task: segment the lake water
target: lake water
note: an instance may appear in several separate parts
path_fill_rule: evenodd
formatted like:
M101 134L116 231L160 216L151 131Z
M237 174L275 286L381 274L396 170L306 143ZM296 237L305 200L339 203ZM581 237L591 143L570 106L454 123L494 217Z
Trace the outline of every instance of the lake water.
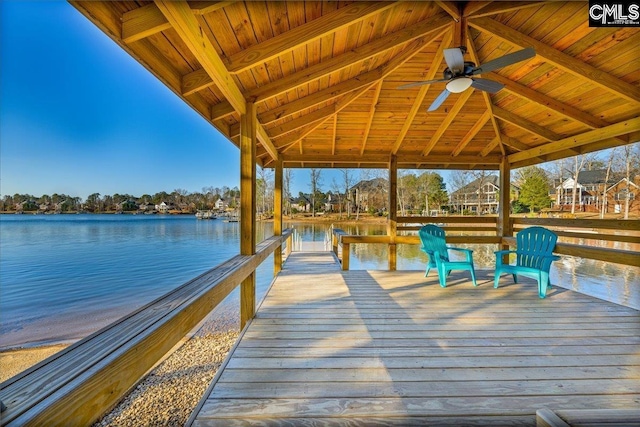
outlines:
M195 277L239 253L239 223L199 220L192 216L130 215L0 215L0 349L77 339L87 335ZM631 307L640 308L640 269L566 257L552 268L552 282ZM351 269L387 269L387 245L352 245ZM416 245L398 245L398 270L420 270L424 268L426 258ZM293 225L304 241L324 242L328 225L299 223ZM271 256L257 270L257 292L258 300L264 295L273 277L273 261ZM493 245L472 246L477 268L492 268L495 261ZM364 235L386 234L386 225L350 225L341 227L348 233ZM221 309L236 311L239 303L237 289L224 302ZM271 223L258 223L258 242L273 234Z

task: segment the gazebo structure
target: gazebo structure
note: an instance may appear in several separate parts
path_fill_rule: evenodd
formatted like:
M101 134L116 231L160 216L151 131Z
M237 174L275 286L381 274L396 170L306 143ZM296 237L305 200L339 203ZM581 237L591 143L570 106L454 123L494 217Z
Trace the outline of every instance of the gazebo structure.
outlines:
M396 206L397 169L459 169L499 171L501 192L498 218L487 219L495 229L495 235L451 239L455 242L491 243L509 246L518 227L534 223L509 217L510 170L640 141L640 27L589 27L589 2L502 1L436 2L418 1L327 2L323 1L71 1L77 9L241 150L241 256L224 266L241 280L241 321L243 326L255 316L255 266L275 250L276 273L282 266L282 250L278 250L288 236L282 226L282 192L283 168L384 168L389 170L389 206ZM111 374L93 374L89 386L68 392L67 402L7 410L16 421L30 414L30 420L95 420L95 413L106 409L174 344L183 330L189 330L238 282L218 275L215 280L228 282L197 311L165 325L169 333L136 342L148 363L134 369L130 360L108 362L119 367L118 385L96 386ZM275 237L257 246L255 239L255 197L256 165L275 169ZM389 244L389 271L396 270L396 244L417 243L417 236L402 235L403 225L429 219L398 218L395 209L390 209L387 236L342 236L344 266L348 267L348 244L373 242ZM556 252L639 266L638 253L559 244ZM450 94L437 108L431 108L448 81L417 84L443 78L464 79L472 86ZM590 221L582 226L637 231L637 221ZM483 72L482 65L525 49L534 55ZM453 70L453 77L444 71L451 62L452 48L463 55L464 66L474 73ZM638 238L611 234L602 234L604 240L631 242ZM548 220L541 225L566 226L562 220ZM106 351L103 343L93 343L91 352ZM90 405L78 399L80 395L89 396ZM496 90L494 94L483 89L483 83Z

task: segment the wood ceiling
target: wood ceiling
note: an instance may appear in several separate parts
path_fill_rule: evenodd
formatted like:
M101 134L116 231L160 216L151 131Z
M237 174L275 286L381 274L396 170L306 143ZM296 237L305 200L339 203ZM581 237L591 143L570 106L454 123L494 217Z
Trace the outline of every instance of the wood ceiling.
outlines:
M246 111L248 102L255 103L258 123L257 163L271 167L279 155L285 167L388 167L390 155L396 155L399 168L460 169L497 169L505 155L513 168L639 141L640 137L640 28L589 28L588 23L588 2L409 2L247 1L189 2L75 1L71 3L237 146L239 141L240 115ZM440 108L430 113L427 109L444 88L444 82L399 90L398 85L441 77L445 66L442 49L466 45L465 60L480 64L526 47L534 47L536 57L480 76L504 84L505 88L494 95L470 88L460 94L451 94Z

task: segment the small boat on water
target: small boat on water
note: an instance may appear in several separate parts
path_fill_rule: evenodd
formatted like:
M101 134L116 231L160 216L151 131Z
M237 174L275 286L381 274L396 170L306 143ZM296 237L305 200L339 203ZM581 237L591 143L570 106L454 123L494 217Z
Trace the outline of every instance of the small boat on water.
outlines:
M195 215L197 219L216 219L216 216L214 212L207 210L198 210Z

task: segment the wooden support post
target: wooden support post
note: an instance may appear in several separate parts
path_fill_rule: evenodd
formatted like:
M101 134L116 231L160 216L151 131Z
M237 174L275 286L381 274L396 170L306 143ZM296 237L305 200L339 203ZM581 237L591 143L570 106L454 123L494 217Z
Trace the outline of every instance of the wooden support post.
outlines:
M348 243L343 243L342 246L342 270L347 271L349 270L349 262L350 248L350 244Z
M283 199L283 166L282 157L278 156L275 163L274 196L274 236L280 236L282 233L282 227L283 217L282 213ZM282 268L282 246L279 246L274 253L274 275L278 274Z
M389 203L388 234L390 238L388 258L389 268L390 271L395 271L397 263L397 248L396 244L397 226L397 155L391 155L389 165Z
M497 229L498 235L502 238L507 237L511 237L513 234L510 216L510 165L506 156L504 156L501 163L500 168L499 185L500 183L500 194ZM500 249L509 249L508 245L503 244Z
M255 231L256 213L256 111L254 103L247 103L246 114L242 114L240 124L241 129L240 142L240 202L240 255L255 255L256 245ZM255 270L241 283L240 320L240 328L244 328L247 322L255 316Z

